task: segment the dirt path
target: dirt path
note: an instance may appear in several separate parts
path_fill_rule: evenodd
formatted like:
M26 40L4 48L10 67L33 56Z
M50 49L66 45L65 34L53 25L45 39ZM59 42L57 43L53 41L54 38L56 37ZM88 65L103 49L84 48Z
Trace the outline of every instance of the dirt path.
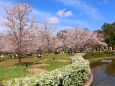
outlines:
M57 60L55 61L62 62L68 62L70 60Z
M48 72L46 70L37 68L31 68L33 69L28 69L29 72L34 73L41 73Z
M50 64L35 64L33 65L32 66L32 67L36 67L45 66L50 66Z

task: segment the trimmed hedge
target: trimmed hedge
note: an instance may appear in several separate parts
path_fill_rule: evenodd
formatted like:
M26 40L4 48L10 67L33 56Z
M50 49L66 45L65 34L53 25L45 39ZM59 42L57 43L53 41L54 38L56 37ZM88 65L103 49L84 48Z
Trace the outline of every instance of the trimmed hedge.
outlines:
M69 65L62 68L60 68L50 72L44 73L39 74L29 75L25 77L10 79L12 80L7 80L3 81L3 84L6 86L82 86L82 85L84 82L85 81L88 79L88 76L90 73L89 61L85 60L81 57L73 56L75 57L71 57L72 61L72 64Z

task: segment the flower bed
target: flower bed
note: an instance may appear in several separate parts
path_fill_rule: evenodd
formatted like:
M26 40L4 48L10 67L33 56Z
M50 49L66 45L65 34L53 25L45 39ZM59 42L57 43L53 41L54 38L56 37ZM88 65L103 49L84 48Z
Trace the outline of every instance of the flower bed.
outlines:
M70 58L72 59L72 64L66 66L62 68L57 69L53 71L45 73L31 75L26 76L26 77L15 78L10 80L7 80L3 81L3 84L6 86L82 86L83 82L87 80L88 78L89 73L90 75L90 70L89 63L86 59L85 61L80 55L80 57L76 56Z

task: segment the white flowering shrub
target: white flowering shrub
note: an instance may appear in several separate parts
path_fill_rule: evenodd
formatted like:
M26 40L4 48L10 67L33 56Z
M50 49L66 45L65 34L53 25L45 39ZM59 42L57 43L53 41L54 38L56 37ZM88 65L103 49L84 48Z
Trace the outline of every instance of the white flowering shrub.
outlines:
M2 83L6 86L81 86L85 80L86 81L88 78L89 73L90 75L90 70L89 63L88 61L83 59L82 57L78 57L74 56L75 57L71 57L72 61L72 64L66 66L62 68L60 68L50 72L44 73L39 74L29 75L25 77L16 78L9 80L2 81L4 82Z

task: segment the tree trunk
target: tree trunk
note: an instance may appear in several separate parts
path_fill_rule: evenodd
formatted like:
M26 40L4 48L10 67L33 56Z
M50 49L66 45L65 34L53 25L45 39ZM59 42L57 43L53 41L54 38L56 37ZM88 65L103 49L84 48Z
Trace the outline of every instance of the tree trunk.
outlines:
M80 52L83 52L84 50L84 48L82 48L81 47Z
M64 52L66 52L66 44L64 42Z
M21 63L21 59L22 55L20 49L18 52L18 57L20 65Z
M21 65L22 61L21 63L21 57L17 57L19 58L19 62Z

